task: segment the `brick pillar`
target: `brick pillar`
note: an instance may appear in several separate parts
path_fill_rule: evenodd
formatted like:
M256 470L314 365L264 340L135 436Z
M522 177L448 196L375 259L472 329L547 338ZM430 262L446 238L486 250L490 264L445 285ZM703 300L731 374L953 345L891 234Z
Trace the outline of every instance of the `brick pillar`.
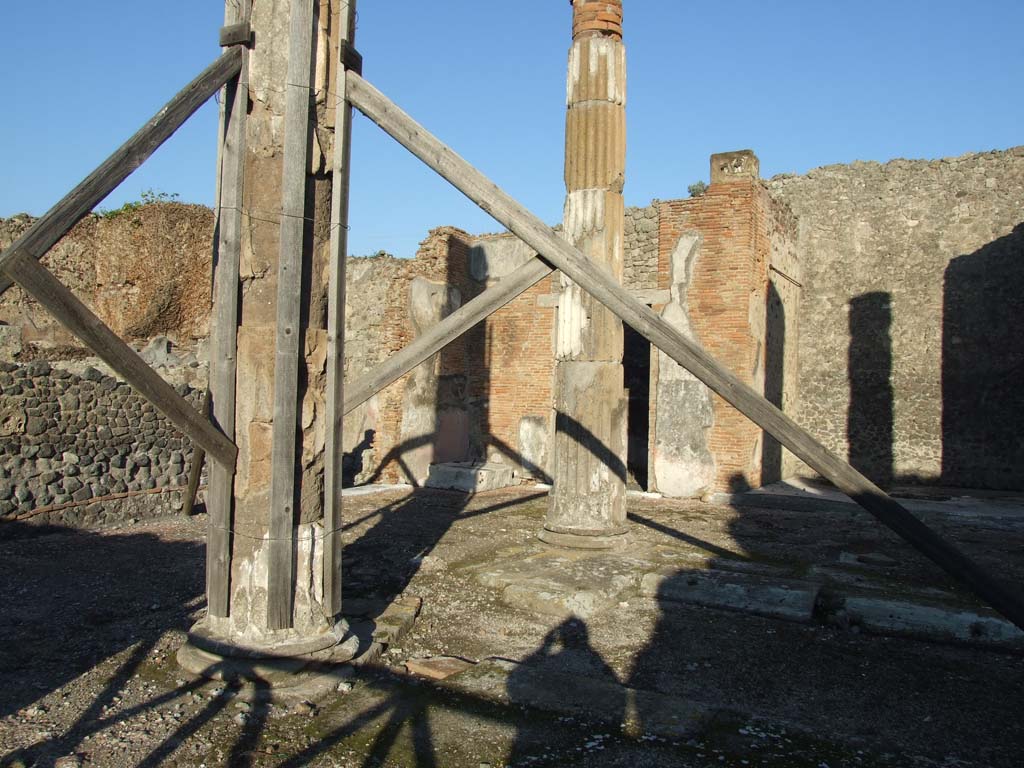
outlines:
M563 275L556 332L554 482L541 539L552 544L585 548L612 547L625 532L626 416L622 366L623 334L619 319ZM624 205L622 195L625 166L625 52L622 40L622 0L573 0L573 40L568 63L565 175L567 194L564 210L563 237L597 263L603 265L621 280L623 260Z

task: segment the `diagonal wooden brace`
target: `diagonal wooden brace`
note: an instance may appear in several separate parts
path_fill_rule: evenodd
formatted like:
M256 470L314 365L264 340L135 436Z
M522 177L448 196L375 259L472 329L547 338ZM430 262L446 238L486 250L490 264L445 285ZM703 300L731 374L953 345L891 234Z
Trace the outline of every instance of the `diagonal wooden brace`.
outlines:
M552 272L553 268L540 259L532 258L479 295L433 326L416 339L381 363L373 370L358 380L345 386L344 413L347 414L381 390L400 378L418 365L524 292Z
M926 526L849 464L828 450L803 428L725 368L699 346L630 295L611 274L554 234L551 229L430 133L356 73L348 73L345 93L352 104L420 159L641 334L882 522L1019 627L1024 629L1024 601L950 543Z
M78 222L134 171L219 89L240 71L243 50L236 48L224 53L158 111L146 124L71 191L40 218L0 256L0 296L9 288L13 283L4 266L21 253L38 260Z
M19 283L24 290L43 306L63 325L80 339L162 413L179 429L221 464L233 473L237 449L204 415L197 411L182 397L132 349L98 318L65 286L44 267L22 250L0 266L4 274Z

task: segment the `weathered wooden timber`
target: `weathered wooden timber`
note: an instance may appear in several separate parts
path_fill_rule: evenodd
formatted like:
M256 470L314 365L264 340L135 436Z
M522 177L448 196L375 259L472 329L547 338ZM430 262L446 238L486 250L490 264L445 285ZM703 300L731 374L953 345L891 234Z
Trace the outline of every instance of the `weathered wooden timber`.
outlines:
M424 128L360 76L350 73L346 80L347 95L352 104L425 163L626 322L882 522L1024 630L1024 605L1021 598L947 541L926 526L854 468L821 445L812 435L721 365L700 347L628 294L608 272L554 234L552 230Z
M296 445L299 368L304 330L301 326L301 285L305 215L307 152L310 134L310 90L313 25L313 0L296 0L292 3L285 102L284 141L277 297L274 380L274 409L272 433L268 582L268 629L284 629L292 626L294 520L296 516Z
M235 45L247 45L251 43L252 31L249 21L227 25L221 28L219 35L219 43L221 47L227 47Z
M240 285L239 271L242 227L243 167L246 137L246 119L249 98L248 83L249 51L240 46L241 62L239 73L225 87L221 104L219 130L219 166L213 264L212 317L210 347L210 386L213 420L230 439L235 440L235 424L238 310ZM208 610L212 616L225 617L229 614L231 525L235 474L213 464L210 469L206 499L208 518L207 561L207 588ZM238 4L227 4L225 29L250 26L251 0L244 0Z
M329 259L326 417L327 425L324 462L324 527L328 538L324 550L324 603L331 616L340 615L342 608L342 492L345 308L345 283L347 247L352 108L344 96L347 64L347 52L355 32L355 0L349 0L348 6L340 12L340 37L337 82L338 99L335 108L335 136L332 165L331 237Z
M243 52L238 48L228 50L201 73L157 112L146 124L71 191L40 218L0 255L0 296L12 285L12 277L4 267L21 253L38 260L76 224L137 168L222 86L240 71Z

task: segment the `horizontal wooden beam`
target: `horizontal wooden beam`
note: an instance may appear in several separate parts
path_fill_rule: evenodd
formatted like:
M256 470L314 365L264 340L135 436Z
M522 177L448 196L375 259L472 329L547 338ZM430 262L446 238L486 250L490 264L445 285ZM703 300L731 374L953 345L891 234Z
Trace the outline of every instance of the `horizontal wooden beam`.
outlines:
M604 269L554 234L552 230L358 75L350 73L346 80L347 95L352 104L396 140L617 315L837 487L1019 627L1024 629L1024 601L946 540L930 529L845 461L831 452L789 417L725 368L694 342L634 298Z
M133 350L126 344L42 265L22 250L3 263L2 270L54 316L66 328L77 337L171 421L183 433L215 459L233 472L237 451L235 445L182 397Z
M134 171L219 89L240 71L243 50L234 47L222 55L158 111L146 124L71 191L39 219L0 255L0 296L13 284L2 267L9 261L22 254L38 260L78 222Z
M552 272L553 268L540 259L532 258L482 293L430 328L405 347L380 364L372 371L355 382L345 385L344 413L347 414L381 390L400 378L418 365L524 292Z

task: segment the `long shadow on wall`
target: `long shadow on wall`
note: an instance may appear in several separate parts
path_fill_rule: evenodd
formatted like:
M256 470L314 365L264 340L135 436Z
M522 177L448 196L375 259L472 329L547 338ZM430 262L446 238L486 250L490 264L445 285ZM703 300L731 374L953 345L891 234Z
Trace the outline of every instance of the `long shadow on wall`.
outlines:
M850 303L849 324L848 374L850 385L850 401L847 416L847 434L850 463L882 488L891 486L893 479L893 443L894 403L892 383L891 296L886 292L869 292L853 298Z
M1019 326L1024 313L1024 223L1017 225L1012 232L971 253L952 260L945 271L942 358L942 482L948 486L1024 490L1024 337Z

